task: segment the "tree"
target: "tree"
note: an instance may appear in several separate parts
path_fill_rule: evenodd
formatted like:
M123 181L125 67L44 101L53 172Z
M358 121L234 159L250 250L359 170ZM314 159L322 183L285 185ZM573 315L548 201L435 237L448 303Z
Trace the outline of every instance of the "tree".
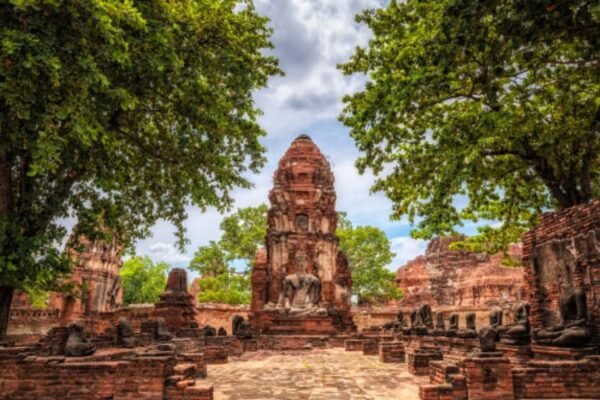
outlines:
M200 278L199 285L200 290L198 296L198 301L201 303L240 304L249 304L251 300L251 295L249 277L245 274L238 274L231 272L212 277Z
M387 8L366 11L357 18L372 29L374 35L367 48L359 48L348 63L340 66L346 74L365 73L370 79L363 90L345 98L345 108L340 118L349 127L362 156L356 163L360 173L370 168L378 177L373 189L384 192L394 203L394 219L406 215L411 222L419 221L414 237L428 238L435 234L451 234L465 221L492 221L469 243L492 252L517 239L522 232L534 225L540 212L584 203L600 195L600 56L600 15L593 1L510 0L479 1L475 0L391 1Z
M222 274L227 274L229 270L229 267L227 263L225 253L219 244L211 240L208 245L199 247L189 265L189 269L199 272L202 277L215 277Z
M250 302L251 298L250 282L248 276L256 251L264 244L266 233L268 207L264 204L254 207L241 208L231 215L224 217L220 225L222 236L218 242L211 241L208 245L199 247L188 268L201 273L199 302L219 302L231 304L246 304ZM235 262L243 261L246 267L243 273L239 274L235 272Z
M361 226L353 227L349 220L345 217L345 213L338 213L338 227L336 234L340 240L340 249L347 255L353 280L352 293L358 296L359 304L379 304L402 297L402 293L395 283L395 274L387 268L394 255L390 248L390 243L384 232L378 228L370 226Z
M265 203L255 207L249 207L238 209L235 213L224 218L220 225L223 234L219 242L226 254L229 261L236 260L242 260L246 263L247 269L251 268L257 249L263 246L265 241L267 226L267 216L268 208Z
M232 188L252 186L244 177L245 171L257 171L264 163L263 148L258 139L265 133L256 120L258 113L252 95L256 90L265 86L270 75L281 73L274 58L263 54L263 49L271 47L268 19L257 14L251 0L125 0L14 0L0 4L0 196L0 338L5 335L13 289L34 283L49 286L69 270L68 259L58 247L66 232L58 222L60 218L73 217L77 222L74 237L83 234L93 241L111 233L126 245L148 234L150 226L161 217L175 224L180 247L185 241L183 222L186 218L186 206L229 208Z
M164 292L167 282L167 273L169 269L169 265L164 262L155 263L148 257L136 256L124 262L123 266L120 271L121 282L123 289L123 304L126 305L130 304L155 303L159 300L159 296Z

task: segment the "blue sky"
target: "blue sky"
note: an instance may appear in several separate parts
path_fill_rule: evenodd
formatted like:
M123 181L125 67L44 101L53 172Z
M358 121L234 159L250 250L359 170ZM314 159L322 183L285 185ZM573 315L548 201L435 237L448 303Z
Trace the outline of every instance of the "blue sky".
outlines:
M411 239L409 235L410 227L406 221L390 221L391 202L381 194L370 194L369 190L374 180L371 174L359 175L354 166L358 153L346 127L336 120L342 108L342 95L359 90L364 83L364 76L344 77L335 65L347 60L357 45L365 45L371 33L366 27L355 23L354 16L363 9L382 6L383 0L256 0L257 9L270 18L273 32L274 53L286 75L272 79L268 87L255 95L257 105L265 112L259 121L269 134L262 140L267 149L267 164L260 173L249 177L256 187L250 190L235 191L236 207L254 206L266 201L273 173L279 160L293 139L301 133L309 134L330 161L336 180L337 210L346 211L354 225L368 224L382 228L390 238L396 257L390 265L392 270L425 251L426 242ZM202 214L198 209L190 208L187 226L190 243L183 254L174 248L173 226L161 222L153 228L153 236L138 243L135 250L139 254L148 255L157 261L165 261L178 266L186 266L196 248L220 237L219 225L222 216L213 209Z

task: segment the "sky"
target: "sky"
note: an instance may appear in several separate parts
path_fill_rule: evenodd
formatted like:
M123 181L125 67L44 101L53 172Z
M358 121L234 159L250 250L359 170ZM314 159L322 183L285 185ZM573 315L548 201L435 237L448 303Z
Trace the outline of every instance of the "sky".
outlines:
M360 90L366 79L361 76L344 77L335 65L347 61L356 47L366 45L371 34L367 27L354 22L354 16L363 9L381 7L386 0L254 0L258 11L271 19L273 52L286 76L271 79L267 87L255 95L257 105L265 114L258 120L268 134L261 140L266 149L267 163L259 174L249 176L255 187L249 190L236 190L233 197L237 200L234 208L259 205L268 202L268 193L272 185L272 177L278 162L294 138L303 133L308 134L328 159L334 172L337 197L337 211L346 211L353 225L371 225L382 229L390 239L395 257L389 266L392 271L425 251L426 242L409 238L410 226L406 220L390 221L391 203L382 193L370 194L370 188L375 178L370 174L359 175L354 164L359 155L347 128L337 120L343 105L343 95ZM160 222L152 228L153 236L137 243L136 254L149 256L156 261L165 261L175 266L185 267L198 247L219 239L221 216L215 209L202 213L196 208L189 208L186 226L190 243L183 254L176 250L172 225Z

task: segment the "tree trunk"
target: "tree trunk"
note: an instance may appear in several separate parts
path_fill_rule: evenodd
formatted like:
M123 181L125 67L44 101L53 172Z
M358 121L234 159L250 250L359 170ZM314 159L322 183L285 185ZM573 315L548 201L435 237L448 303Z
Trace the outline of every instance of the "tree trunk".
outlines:
M0 219L9 218L13 208L12 175L11 165L6 153L2 152L0 155ZM6 337L10 309L14 288L9 286L0 285L0 341ZM3 252L8 251L8 247L6 243L0 243L0 256L4 256Z
M8 326L9 316L14 290L14 288L7 286L0 286L0 341L5 339L7 331Z

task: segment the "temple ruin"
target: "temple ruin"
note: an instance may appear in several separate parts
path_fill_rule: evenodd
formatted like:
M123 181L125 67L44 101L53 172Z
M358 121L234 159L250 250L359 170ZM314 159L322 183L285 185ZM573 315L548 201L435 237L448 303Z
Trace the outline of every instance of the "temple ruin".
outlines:
M266 333L325 334L353 330L350 312L351 277L345 255L338 250L338 240L335 234L338 219L335 207L336 196L334 186L334 178L330 166L325 157L307 135L302 135L295 139L281 160L273 178L274 186L269 195L271 206L268 213L266 248L258 251L252 274L252 296L251 323L257 329Z
M258 250L252 272L252 304L248 307L195 304L184 269L171 269L165 289L156 304L121 306L118 273L121 264L118 245L84 241L83 251L69 250L76 263L72 278L83 289L78 297L53 293L45 310L32 309L23 293L17 294L11 315L9 339L0 345L0 399L106 399L207 400L225 398L352 398L419 398L423 400L538 399L600 399L600 266L600 200L543 215L537 227L522 236L522 243L509 250L524 267L502 267L499 256L449 250L453 237L432 240L425 254L398 271L398 285L406 291L405 299L390 305L377 324L366 325L364 315L374 311L351 308L351 269L337 245L334 178L327 160L308 136L303 135L294 140L275 171L265 248ZM238 373L226 367L231 362L238 368L249 362L251 367ZM281 364L286 364L288 378L280 380ZM344 377L331 371L330 364L343 371ZM409 383L415 391L405 395Z

